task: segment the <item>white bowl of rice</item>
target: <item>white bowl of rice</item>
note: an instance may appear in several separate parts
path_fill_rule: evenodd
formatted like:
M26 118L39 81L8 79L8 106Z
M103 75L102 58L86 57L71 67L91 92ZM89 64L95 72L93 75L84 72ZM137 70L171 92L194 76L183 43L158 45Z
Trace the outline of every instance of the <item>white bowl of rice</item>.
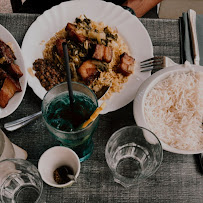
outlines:
M203 120L203 66L192 65L187 62L183 65L178 65L165 68L155 73L146 80L143 83L137 91L133 106L133 112L136 123L139 126L145 127L153 132L159 138L164 150L175 153L182 154L198 154L203 152L203 128L202 124Z

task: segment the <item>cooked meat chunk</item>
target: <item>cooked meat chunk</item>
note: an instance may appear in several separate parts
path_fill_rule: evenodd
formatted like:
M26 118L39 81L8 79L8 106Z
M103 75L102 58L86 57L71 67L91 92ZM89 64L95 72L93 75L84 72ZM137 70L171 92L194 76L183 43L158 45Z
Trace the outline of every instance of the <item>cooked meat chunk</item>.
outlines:
M21 88L19 82L14 80L9 76L5 78L3 85L0 91L0 106L3 108L5 108L8 103L9 100L13 97L16 92L20 92L21 90Z
M104 51L105 47L103 44L99 45L101 44L96 44L94 52L92 58L102 61L104 55Z
M0 41L0 107L5 108L7 105L10 99L13 97L16 92L18 92L22 91L21 88L19 81L19 79L23 74L20 69L20 67L16 64L14 64L14 60L16 60L15 54L14 53L10 46L1 40Z
M67 32L68 36L76 42L83 43L86 39L86 37L84 35L80 34L79 35L76 31L76 26L74 24L68 23L65 29Z
M0 58L4 58L5 63L13 63L16 58L13 51L12 50L7 44L0 40Z
M128 65L133 65L135 60L134 58L130 56L125 52L120 56L120 59L121 63L124 63Z
M4 80L7 76L8 77L7 73L1 68L0 69L0 80Z
M128 76L133 73L132 72L131 66L135 63L134 62L135 59L127 54L128 53L123 53L120 57L120 65L119 63L117 71L121 73L121 74L125 76Z
M0 90L3 85L4 81L7 76L7 74L4 70L0 68Z
M23 76L23 74L20 69L20 68L17 64L11 63L9 64L8 64L4 66L4 70L10 75L15 78L19 78Z
M113 51L111 47L107 46L106 48L105 46L104 53L103 60L108 63L110 63L112 59L113 55Z
M128 67L130 66L124 63L120 63L118 67L118 72L120 73L124 76L130 76L128 75L132 74L132 70Z
M83 62L83 64L79 67L78 72L82 78L86 83L88 83L92 81L99 75L99 71L97 69L96 64L95 66L94 61L90 60L86 60L88 61Z
M108 63L110 63L112 59L113 53L113 51L111 47L107 47L102 44L96 44L94 52L92 58L102 61L104 61Z
M65 40L67 39L57 39L56 42L56 48L57 52L60 57L64 57L63 48L62 44L67 41Z

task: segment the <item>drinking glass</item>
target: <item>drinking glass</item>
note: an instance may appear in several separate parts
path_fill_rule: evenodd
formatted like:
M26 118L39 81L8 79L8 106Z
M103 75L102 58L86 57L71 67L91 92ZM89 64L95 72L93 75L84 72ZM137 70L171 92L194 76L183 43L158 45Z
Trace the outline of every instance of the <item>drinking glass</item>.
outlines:
M120 184L125 187L131 187L146 179L148 177L155 173L155 172L159 167L162 161L163 156L163 152L161 144L158 138L150 131L144 128L134 125L136 126L130 126L124 127L115 132L110 138L107 143L105 151L105 155L107 163L113 175L114 181Z
M50 124L50 120L48 116L48 109L53 100L61 97L59 96L65 93L66 93L68 98L68 88L67 83L62 83L58 85L57 85L47 92L43 99L42 106L42 113L44 121L50 133L59 141L60 141L61 145L68 147L74 150L79 157L81 162L89 158L93 151L93 143L92 138L93 134L97 127L98 126L99 116L85 128L80 128L70 131L64 130L60 130L56 127ZM72 82L72 86L74 97L75 99L75 94L83 94L87 96L93 102L94 106L94 110L98 107L98 102L96 96L92 90L85 85L76 82ZM69 123L67 119L64 123L63 119L59 118L56 122L58 122L60 126L61 125L63 121L64 126L68 125ZM86 107L85 111L89 112L93 110L91 105ZM60 108L65 108L59 104L59 108L54 112L52 113L56 114ZM82 101L86 103L86 100ZM80 117L78 117L79 121Z
M37 168L34 165L27 161L22 159L6 159L1 161L0 162L0 198L3 203L34 203L38 202L42 193L43 187L43 182Z

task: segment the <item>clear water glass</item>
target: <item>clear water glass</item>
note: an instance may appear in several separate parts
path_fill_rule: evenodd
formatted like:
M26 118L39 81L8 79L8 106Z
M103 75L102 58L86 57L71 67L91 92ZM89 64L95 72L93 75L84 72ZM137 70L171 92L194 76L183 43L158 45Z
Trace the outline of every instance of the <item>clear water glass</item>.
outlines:
M160 142L156 135L150 131L142 127L134 125L135 126L128 126L120 129L113 134L108 141L106 146L105 153L106 160L109 167L113 175L114 181L120 184L125 187L131 187L139 183L156 172L160 165L162 161L163 155L163 150Z
M25 160L21 159L6 159L0 162L0 200L4 203L34 203L38 202L42 193L43 187L43 182L37 168L31 163Z

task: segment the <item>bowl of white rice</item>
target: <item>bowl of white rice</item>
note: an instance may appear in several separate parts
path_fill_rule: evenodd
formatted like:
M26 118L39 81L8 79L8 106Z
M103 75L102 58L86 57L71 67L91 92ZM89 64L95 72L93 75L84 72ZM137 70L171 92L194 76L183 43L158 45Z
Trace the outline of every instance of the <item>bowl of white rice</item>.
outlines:
M182 154L198 154L203 152L203 124L202 126L203 118L203 66L192 65L187 62L184 64L165 68L155 73L142 83L136 94L136 96L134 100L133 109L134 118L137 125L150 129L159 139L164 150L175 153Z

